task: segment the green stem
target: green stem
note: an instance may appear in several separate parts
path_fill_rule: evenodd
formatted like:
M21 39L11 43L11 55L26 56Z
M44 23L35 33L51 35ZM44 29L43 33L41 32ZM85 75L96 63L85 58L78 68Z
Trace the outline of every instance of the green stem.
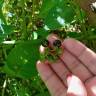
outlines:
M25 0L21 0L22 8L22 18L23 20L22 25L22 29L23 35L22 33L22 37L25 41L27 38L26 39L27 35L27 31L25 19L25 13L24 9L25 5Z
M6 87L7 85L7 76L3 84L2 95L0 96L4 96Z
M32 26L34 26L35 14L34 15L35 11L35 5L34 7L35 3L35 0L31 0L33 1L32 6Z
M7 55L6 50L7 49L3 48L4 59L6 60L7 59Z

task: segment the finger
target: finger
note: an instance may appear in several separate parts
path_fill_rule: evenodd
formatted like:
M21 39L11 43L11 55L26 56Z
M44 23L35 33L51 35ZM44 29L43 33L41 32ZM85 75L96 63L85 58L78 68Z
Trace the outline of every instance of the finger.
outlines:
M74 75L70 76L69 76L67 80L68 85L67 96L87 96L87 94L86 89L84 85L80 79Z
M56 34L50 34L50 36L49 34L47 38L50 43L50 46L53 47L53 42L58 39L58 40L62 41L61 40Z
M66 39L65 41L64 39L63 45L65 48L75 56L77 56L75 57L79 59L77 60L79 60L83 63L86 68L87 66L87 70L88 68L92 73L93 75L96 74L96 68L95 70L96 64L96 54L84 45L78 41L77 41L73 39Z
M62 54L60 57L63 62L62 64L63 65L59 64L56 66L61 66L62 67L62 71L63 69L66 70L67 69L68 70L66 74L64 74L62 77L61 74L65 72L61 72L60 69L58 72L58 67L56 68L55 64L52 64L52 67L55 71L61 78L61 80L62 78L64 82L64 75L65 77L67 73L69 73L73 72L72 73L77 76L83 81L85 81L91 77L92 77L92 75L89 71L85 66L82 66L84 65L80 63L82 62L80 62L71 54L65 49L63 48L65 47L62 43L62 48L64 49L64 53L63 51ZM51 35L50 35L48 39L49 41L49 43L50 41L52 45L53 43L51 42L54 42L56 38L57 39L59 38L57 37L53 34Z
M61 79L64 83L67 87L67 85L66 76L71 73L69 69L68 71L68 68L65 67L67 67L60 59L55 62L49 65L51 66L51 67ZM53 45L53 43L54 41L58 39L59 39L56 35L52 34L48 36L48 41L50 42L51 46L55 47Z
M88 96L96 96L96 77L92 77L94 78L89 79L85 84L87 90Z
M62 60L71 71L74 75L78 76L82 81L86 81L88 79L92 77L92 75L88 69L79 61L78 61L76 57L75 57L69 52L65 49L63 54L62 52L61 60L62 58Z
M38 62L37 65L37 69L42 79L46 85L52 96L67 96L65 95L66 93L66 89L62 82L61 81L52 70L49 66L48 63L42 64L44 63Z
M50 63L50 67L55 71L58 76L62 81L65 85L67 88L67 79L66 81L67 77L67 74L68 76L71 72L66 68L67 67L63 65L65 64L60 60L59 60L55 62L51 64Z

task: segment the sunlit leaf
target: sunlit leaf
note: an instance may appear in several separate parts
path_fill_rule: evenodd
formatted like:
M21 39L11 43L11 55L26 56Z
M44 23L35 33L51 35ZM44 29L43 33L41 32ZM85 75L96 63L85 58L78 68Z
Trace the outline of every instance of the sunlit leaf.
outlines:
M59 28L65 25L65 23L71 23L74 18L75 13L73 7L68 4L67 0L63 1L65 0L57 0L59 1L51 0L43 0L43 2L40 12L39 16L40 14L40 18L41 16L44 20L44 23L47 27L48 26L49 29L54 29Z
M0 10L2 8L4 1L5 0L0 0Z

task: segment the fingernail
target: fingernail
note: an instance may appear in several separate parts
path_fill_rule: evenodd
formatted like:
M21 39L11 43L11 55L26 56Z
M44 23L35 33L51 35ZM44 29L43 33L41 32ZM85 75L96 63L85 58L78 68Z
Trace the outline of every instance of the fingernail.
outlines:
M37 64L41 64L41 61L39 60L38 59Z
M45 50L45 49L46 48L41 45L39 49L40 53L42 53L43 54Z
M70 72L68 75L67 73L67 78L71 78L72 76L72 74Z
M70 73L68 74L67 75L67 84L69 85L72 78L72 74Z

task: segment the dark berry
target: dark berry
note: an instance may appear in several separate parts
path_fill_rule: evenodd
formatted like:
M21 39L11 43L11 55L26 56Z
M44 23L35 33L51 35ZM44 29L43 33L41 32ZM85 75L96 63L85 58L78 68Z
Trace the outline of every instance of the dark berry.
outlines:
M43 45L41 46L48 47L49 45L49 41L45 39L43 39L41 43Z
M43 18L42 20L41 18L37 20L35 24L37 28L41 28L45 25L44 24Z
M58 47L62 46L61 45L61 41L60 40L56 40L53 42L53 46Z
M30 7L32 6L32 2L27 2L27 6Z

